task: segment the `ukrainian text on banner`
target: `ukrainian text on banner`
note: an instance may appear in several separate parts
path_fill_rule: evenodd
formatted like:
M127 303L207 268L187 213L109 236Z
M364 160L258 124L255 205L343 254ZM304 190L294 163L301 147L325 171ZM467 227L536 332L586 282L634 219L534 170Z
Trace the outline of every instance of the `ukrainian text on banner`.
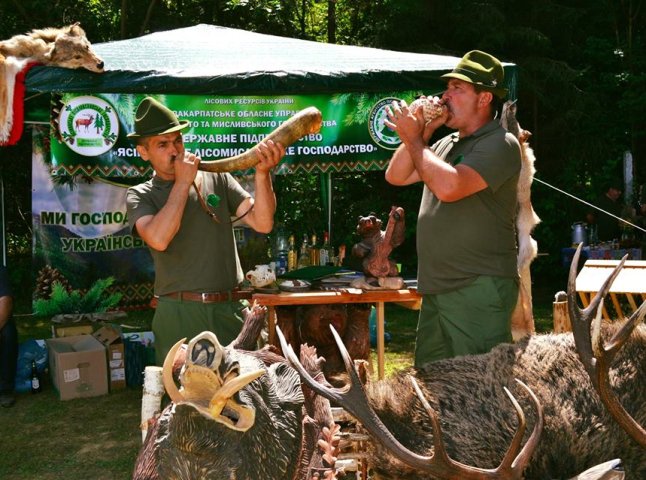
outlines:
M391 93L361 93L304 95L257 96L152 95L174 111L180 119L190 121L189 127L183 131L186 148L207 161L235 156L249 149L300 110L313 106L321 111L323 119L322 127L319 133L307 135L288 148L286 157L278 169L278 173L298 171L359 171L384 169L393 152L401 144L398 136L384 124L387 106L395 100L404 99L411 102L420 92L407 91ZM134 130L134 113L143 96L130 94L61 94L54 99L54 110L61 113L52 120L51 146L51 171L53 175L82 175L117 179L137 179L133 184L151 175L150 166L139 157L127 135Z
M96 177L58 177L50 175L49 154L43 133L35 129L32 162L33 269L36 280L44 266L55 268L68 281L72 288L84 290L94 283L98 278L115 277L115 290L123 292L122 306L142 305L151 299L154 276L152 259L146 246L139 238L132 235L127 224L125 201L126 187L105 182ZM37 284L33 292L39 293Z

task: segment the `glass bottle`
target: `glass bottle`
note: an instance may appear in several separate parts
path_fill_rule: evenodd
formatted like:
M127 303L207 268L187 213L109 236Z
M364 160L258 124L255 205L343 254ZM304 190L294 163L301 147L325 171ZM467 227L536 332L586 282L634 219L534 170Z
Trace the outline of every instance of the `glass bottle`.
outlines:
M310 256L310 265L316 266L319 265L319 250L317 246L317 238L316 234L312 234L311 240L312 239L309 252Z
M331 260L331 248L329 242L329 235L327 231L325 231L323 237L323 242L319 250L319 264L324 266L329 264Z
M42 389L40 384L40 380L38 375L37 366L35 360L32 360L31 371L31 390L32 394L40 393Z
M290 235L289 240L288 261L287 270L292 271L298 268L298 253L295 246L295 242L294 235Z
M299 256L297 264L299 269L310 265L310 251L309 242L307 234L304 234L302 243L300 249Z

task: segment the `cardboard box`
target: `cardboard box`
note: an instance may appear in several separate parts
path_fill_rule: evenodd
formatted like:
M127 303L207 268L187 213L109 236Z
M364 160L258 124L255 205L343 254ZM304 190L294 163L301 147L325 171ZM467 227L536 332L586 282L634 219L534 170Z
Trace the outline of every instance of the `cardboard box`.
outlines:
M93 333L93 325L89 323L65 323L61 324L52 324L52 337L56 338L81 335Z
M91 335L76 336L57 338L46 340L48 350L50 374L54 387L58 390L60 399L65 400L103 395L108 393L108 381L105 349L103 345Z
M109 378L110 391L122 389L126 387L125 359L125 350L120 331L116 328L111 326L104 326L93 333L93 336L105 346L107 354L107 358Z

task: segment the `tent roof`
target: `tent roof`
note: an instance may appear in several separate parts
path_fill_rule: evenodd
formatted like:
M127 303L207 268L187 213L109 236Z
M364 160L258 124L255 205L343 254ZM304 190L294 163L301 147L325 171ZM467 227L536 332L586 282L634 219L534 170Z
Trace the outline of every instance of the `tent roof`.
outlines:
M452 69L458 61L458 57L400 52L363 47L330 44L262 34L217 26L200 24L192 27L154 33L133 39L94 44L94 49L105 62L106 72L98 75L89 71L37 66L31 69L26 77L26 86L29 91L51 92L126 93L211 94L315 93L349 91L383 91L427 88L437 82L440 74Z

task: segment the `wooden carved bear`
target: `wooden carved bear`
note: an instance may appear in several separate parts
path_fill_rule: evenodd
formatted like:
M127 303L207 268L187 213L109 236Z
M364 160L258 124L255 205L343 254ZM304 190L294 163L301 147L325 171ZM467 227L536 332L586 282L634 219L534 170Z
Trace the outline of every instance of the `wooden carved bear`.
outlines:
M362 263L363 271L367 278L395 277L399 275L396 263L388 257L393 249L403 243L405 230L404 211L401 207L392 206L385 232L381 230L382 222L372 213L366 217L359 217L357 231L362 240L353 246L352 253L355 257L363 259Z

